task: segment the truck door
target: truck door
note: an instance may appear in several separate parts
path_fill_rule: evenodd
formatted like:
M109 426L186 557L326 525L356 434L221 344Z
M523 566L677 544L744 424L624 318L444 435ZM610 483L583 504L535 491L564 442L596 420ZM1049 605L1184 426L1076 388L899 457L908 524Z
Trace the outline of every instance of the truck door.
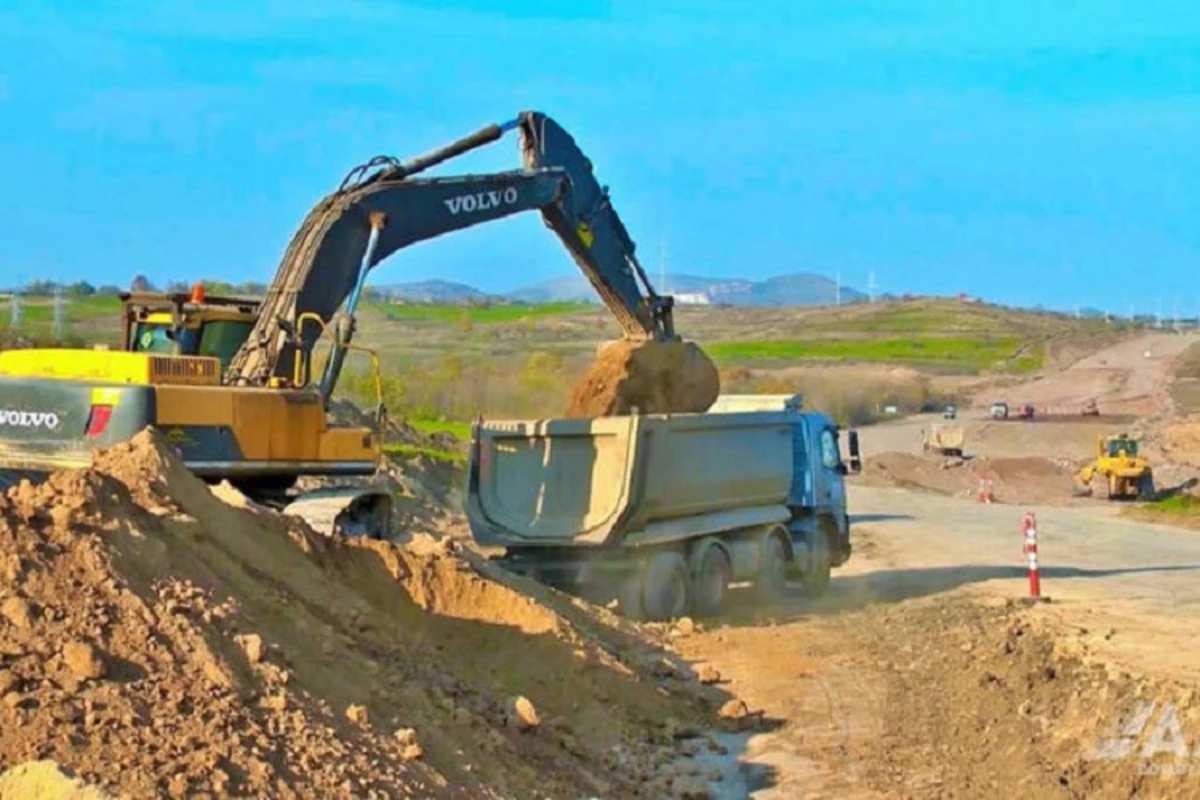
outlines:
M820 474L816 499L818 507L833 514L836 519L840 520L846 504L845 489L842 471L842 461L834 428L825 427L820 430L818 451Z

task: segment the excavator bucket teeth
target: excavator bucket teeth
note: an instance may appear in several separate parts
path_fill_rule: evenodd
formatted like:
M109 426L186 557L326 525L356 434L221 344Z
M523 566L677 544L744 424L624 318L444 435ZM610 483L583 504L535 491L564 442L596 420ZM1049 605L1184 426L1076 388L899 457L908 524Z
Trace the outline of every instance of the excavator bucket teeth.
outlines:
M394 504L392 496L387 492L379 489L358 487L331 487L312 491L300 496L283 509L283 513L301 517L318 533L331 537L363 537L380 540L388 540L391 534L390 525Z

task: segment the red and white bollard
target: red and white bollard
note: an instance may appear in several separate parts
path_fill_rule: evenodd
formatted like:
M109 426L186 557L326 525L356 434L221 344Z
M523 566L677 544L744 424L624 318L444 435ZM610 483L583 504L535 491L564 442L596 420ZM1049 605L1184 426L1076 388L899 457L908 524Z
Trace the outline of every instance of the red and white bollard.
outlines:
M1030 597L1038 600L1041 596L1037 557L1037 540L1036 519L1035 514L1031 511L1026 513L1023 523L1023 549L1027 559L1030 593Z
M980 479L977 497L979 502L989 504L993 503L995 500L992 481L987 479Z

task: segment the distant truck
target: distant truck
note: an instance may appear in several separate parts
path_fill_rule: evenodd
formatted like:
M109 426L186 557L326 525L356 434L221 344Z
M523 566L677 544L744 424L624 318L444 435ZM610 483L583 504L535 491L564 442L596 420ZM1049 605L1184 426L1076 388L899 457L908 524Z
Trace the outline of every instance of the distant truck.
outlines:
M990 408L990 416L994 419L1002 420L1003 419L1007 419L1009 415L1009 407L1007 403L1003 401L995 401Z
M472 428L465 507L472 536L479 545L505 549L499 560L504 567L601 604L616 600L628 618L663 620L686 615L711 616L720 613L730 583L751 581L763 599L778 597L789 579L796 579L809 596L824 594L834 569L851 557L845 477L861 470L857 432L848 432L849 465L841 457L839 427L823 413L803 411L795 395L723 396L707 413L513 421L477 421Z
M965 438L964 428L958 425L935 424L922 431L922 441L923 449L927 451L932 450L944 455L956 457L962 457Z

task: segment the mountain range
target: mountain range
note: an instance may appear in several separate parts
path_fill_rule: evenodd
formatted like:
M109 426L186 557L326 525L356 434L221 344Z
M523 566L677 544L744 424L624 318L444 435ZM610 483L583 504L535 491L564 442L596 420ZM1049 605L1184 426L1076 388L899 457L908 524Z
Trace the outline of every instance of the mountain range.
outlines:
M801 306L834 304L839 297L835 280L813 273L799 272L776 276L762 281L668 273L664 276L652 276L657 292L676 295L678 303L727 304L737 306ZM509 302L543 303L556 302L599 302L596 292L582 273L549 280L503 293L488 293L466 284L437 279L375 286L373 293L412 302L446 303ZM860 291L842 284L840 294L841 303L857 303L868 298Z

